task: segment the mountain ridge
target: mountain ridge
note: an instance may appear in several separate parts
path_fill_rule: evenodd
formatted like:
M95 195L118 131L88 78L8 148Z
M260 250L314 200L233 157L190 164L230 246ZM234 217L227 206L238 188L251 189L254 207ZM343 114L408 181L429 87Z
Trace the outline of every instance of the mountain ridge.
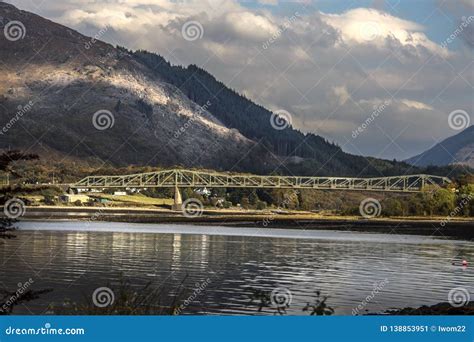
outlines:
M433 165L437 166L454 165L456 164L461 165L465 165L474 168L474 124L459 133L444 140L438 143L429 149L417 155L406 160L407 163L422 167Z
M99 40L84 48L93 40L75 31L31 13L17 10L14 6L0 2L0 16L9 20L22 21L27 31L24 39L12 42L0 35L1 84L0 90L1 119L7 123L19 106L23 106L33 99L34 105L22 116L22 120L11 127L8 133L0 136L3 147L31 148L30 139L41 137L42 144L54 150L84 158L91 157L117 165L136 164L159 164L165 166L177 165L232 168L241 158L241 150L250 150L254 144L239 133L228 129L209 113L184 96L171 84L161 82L153 77L146 66L139 63L130 55ZM112 112L112 126L105 130L99 130L94 127L93 114L102 110ZM188 121L193 118L193 124L186 128L188 134L173 140L173 133L180 130ZM212 153L202 153L211 145L213 149ZM252 153L258 157L257 151L253 148Z

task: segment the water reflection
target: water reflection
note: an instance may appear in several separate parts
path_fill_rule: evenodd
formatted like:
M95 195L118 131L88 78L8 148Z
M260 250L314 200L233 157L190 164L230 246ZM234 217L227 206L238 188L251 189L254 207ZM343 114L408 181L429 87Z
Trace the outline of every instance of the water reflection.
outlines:
M317 238L318 233L310 239L305 239L170 233L162 234L119 232L25 230L17 232L18 238L0 245L0 281L8 288L15 288L17 283L32 277L37 288L53 287L54 291L38 300L19 307L17 313L42 313L51 302L59 306L66 297L77 302L90 295L96 287L109 285L112 289L119 283L122 275L138 288L151 281L155 287L162 286L171 291L185 279L188 286L211 279L205 290L181 313L220 314L257 314L256 307L248 305L253 288L271 289L282 287L291 290L292 302L288 314L303 314L301 310L314 296L316 289L331 297L326 302L336 310L336 314L348 314L370 294L375 285L386 279L387 283L364 309L374 312L394 307L416 306L446 301L450 288L461 286L473 291L474 269L451 266L452 259L458 257L474 260L473 243L448 240L444 241L414 236L409 237L355 233L321 232L322 239Z

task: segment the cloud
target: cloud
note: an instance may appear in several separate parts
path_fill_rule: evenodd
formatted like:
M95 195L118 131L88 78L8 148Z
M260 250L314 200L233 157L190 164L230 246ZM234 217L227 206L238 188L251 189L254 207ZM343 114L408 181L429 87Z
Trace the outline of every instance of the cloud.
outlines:
M333 87L334 94L336 95L338 104L340 105L344 105L350 97L350 95L346 87L344 86L340 86L338 87Z
M410 108L412 108L420 110L426 109L427 110L433 110L433 107L430 106L424 103L416 101L406 99L402 99L401 102L406 106Z
M428 39L423 32L424 28L422 25L395 17L379 10L364 8L358 8L346 12L342 14L323 14L323 20L340 31L342 40L346 44L368 44L379 47L384 47L387 39L395 39L403 46L410 46L414 47L421 46L435 53L447 56L448 51L437 44Z
M278 27L272 23L269 19L264 16L252 13L245 11L235 13L237 12L227 14L225 18L225 23L230 27L238 34L242 37L246 38L250 40L258 40L258 41L276 33Z
M289 11L272 11L277 1L260 1L264 6L246 6L234 0L160 0L102 1L44 0L39 7L34 7L30 0L10 1L23 9L32 11L92 36L106 25L110 27L102 39L134 49L146 49L160 54L175 64L197 64L210 72L230 87L239 91L258 103L275 110L284 109L292 113L294 126L306 132L311 131L338 142L346 151L402 159L418 153L451 134L447 119L450 112L457 109L472 110L472 88L474 77L471 67L472 55L470 50L461 49L454 51L450 45L445 48L428 38L423 25L375 9L359 8L336 14L322 13L303 1L294 3ZM203 27L202 38L191 41L184 39L181 32L184 23L197 20ZM391 102L357 139L352 139L352 131L364 122L382 102L387 100Z

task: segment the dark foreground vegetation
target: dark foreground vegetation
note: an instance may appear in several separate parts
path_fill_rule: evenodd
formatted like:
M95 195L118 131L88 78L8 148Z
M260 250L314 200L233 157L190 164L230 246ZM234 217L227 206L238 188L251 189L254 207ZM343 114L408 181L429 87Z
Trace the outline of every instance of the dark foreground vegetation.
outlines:
M454 307L449 303L445 302L437 304L430 306L423 306L416 308L411 308L411 307L400 309L387 311L386 313L392 315L474 315L474 301L472 301L460 307Z
M24 284L19 284L17 289L0 288L0 315L11 314L15 306L37 299L40 295L52 291L48 289L35 290L29 287L32 285L33 281L31 279ZM0 172L8 171L11 164L16 161L23 160L30 160L38 158L35 155L25 154L15 151L11 151L0 155ZM6 243L5 240L16 238L14 234L16 220L8 217L2 211L0 219L0 243ZM17 195L16 192L4 187L0 193L0 204L4 205L6 201Z

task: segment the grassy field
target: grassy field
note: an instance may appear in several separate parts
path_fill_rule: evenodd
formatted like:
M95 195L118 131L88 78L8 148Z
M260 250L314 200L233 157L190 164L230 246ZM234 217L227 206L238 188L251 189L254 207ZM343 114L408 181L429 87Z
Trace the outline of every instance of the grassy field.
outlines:
M121 196L105 194L91 194L92 197L106 199L110 201L116 202L129 203L147 205L173 205L173 199L163 198L154 198L145 196L140 194L134 195L127 195Z

